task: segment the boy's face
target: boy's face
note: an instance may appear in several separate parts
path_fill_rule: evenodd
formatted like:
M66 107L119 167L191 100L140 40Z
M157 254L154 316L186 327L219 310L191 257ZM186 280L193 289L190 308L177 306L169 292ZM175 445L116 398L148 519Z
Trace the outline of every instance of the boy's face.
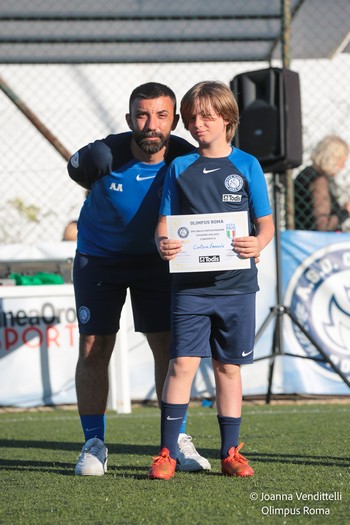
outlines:
M224 139L226 143L226 127L228 122L218 115L210 105L203 107L198 105L190 116L187 127L193 138L198 142L200 146L203 145L213 144Z
M176 127L179 116L174 114L174 104L170 97L163 96L153 99L144 99L140 98L133 101L130 112L126 115L126 119L129 126L133 133L133 139L142 150L146 153L151 154L159 152L162 148L166 146L169 140L170 134Z

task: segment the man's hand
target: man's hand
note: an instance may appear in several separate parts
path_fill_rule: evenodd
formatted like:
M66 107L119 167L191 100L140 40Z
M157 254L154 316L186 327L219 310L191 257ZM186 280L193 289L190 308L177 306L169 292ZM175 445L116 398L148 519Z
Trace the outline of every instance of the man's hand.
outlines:
M170 239L166 237L162 237L158 239L157 246L158 250L162 259L166 261L169 261L175 258L178 253L182 250L182 242L178 240Z
M68 171L71 178L80 185L86 189L90 190L92 185L95 181L112 172L113 156L110 147L101 140L98 140L82 148L71 157L68 163Z

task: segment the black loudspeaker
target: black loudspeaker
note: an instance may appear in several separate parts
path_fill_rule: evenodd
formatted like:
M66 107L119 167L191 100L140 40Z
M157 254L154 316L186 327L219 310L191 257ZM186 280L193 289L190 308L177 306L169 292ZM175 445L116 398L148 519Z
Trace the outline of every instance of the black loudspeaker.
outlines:
M259 160L264 172L281 173L287 169L299 166L302 162L302 126L299 74L284 68L269 68L236 75L230 83L230 87L236 98L240 114L240 122L233 140L235 146L253 155Z

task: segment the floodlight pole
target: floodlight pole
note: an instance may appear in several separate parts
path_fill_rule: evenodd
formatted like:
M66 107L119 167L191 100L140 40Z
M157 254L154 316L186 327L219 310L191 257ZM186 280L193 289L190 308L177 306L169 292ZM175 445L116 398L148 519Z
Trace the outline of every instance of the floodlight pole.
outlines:
M39 118L10 87L0 75L0 89L15 105L22 113L47 140L64 159L68 161L71 156L71 154L59 140L47 127Z

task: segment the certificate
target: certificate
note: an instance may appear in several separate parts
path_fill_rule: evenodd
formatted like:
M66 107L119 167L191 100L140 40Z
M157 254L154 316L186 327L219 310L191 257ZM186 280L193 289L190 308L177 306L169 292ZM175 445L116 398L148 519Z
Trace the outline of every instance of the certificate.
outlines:
M248 236L248 218L246 210L241 212L234 212L211 214L177 215L167 216L168 239L181 240L183 244L182 251L175 256L169 263L170 273L192 272L215 271L250 268L250 259L240 258L233 250L232 242L235 237Z

